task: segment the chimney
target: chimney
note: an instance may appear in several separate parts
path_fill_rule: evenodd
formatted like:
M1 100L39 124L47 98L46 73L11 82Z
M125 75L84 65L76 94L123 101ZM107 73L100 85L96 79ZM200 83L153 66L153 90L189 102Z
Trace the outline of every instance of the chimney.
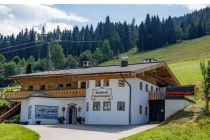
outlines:
M121 67L127 67L128 65L128 56L123 56L121 59Z
M157 63L158 61L156 59L152 58L146 58L148 59L144 59L143 62L146 63Z
M83 68L87 68L91 66L91 62L89 61L83 61Z

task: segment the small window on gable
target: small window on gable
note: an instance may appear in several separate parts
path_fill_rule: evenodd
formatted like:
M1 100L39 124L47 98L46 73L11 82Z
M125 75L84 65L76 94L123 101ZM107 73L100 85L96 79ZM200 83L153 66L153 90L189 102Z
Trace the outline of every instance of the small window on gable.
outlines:
M86 82L84 81L82 82L81 83L81 88L85 89L86 87Z
M148 84L145 84L145 91L148 92Z
M148 112L148 107L145 107L145 116L147 116Z
M139 114L142 114L142 105L140 105L139 108Z
M151 86L151 91L153 91L153 86Z
M111 109L111 102L110 101L107 101L103 102L103 110L106 111L110 111Z
M89 110L89 102L86 102L86 112L90 111Z
M157 91L160 89L156 88L156 92Z
M40 90L45 90L45 85L40 85Z
M66 86L66 88L71 88L72 84L71 86L71 83L67 83Z
M31 86L28 86L28 91L32 91L33 89L33 85L29 85Z
M121 87L125 87L125 81L123 80L118 80L118 86Z
M100 111L100 102L93 102L93 111Z
M64 85L62 84L58 84L58 89L63 89L64 87Z
M104 80L104 87L109 87L109 80L107 79L108 80Z
M125 111L125 102L117 102L117 110L120 111Z
M95 80L95 85L96 87L100 87L101 85L101 80Z
M140 90L143 90L143 84L144 83L140 82Z

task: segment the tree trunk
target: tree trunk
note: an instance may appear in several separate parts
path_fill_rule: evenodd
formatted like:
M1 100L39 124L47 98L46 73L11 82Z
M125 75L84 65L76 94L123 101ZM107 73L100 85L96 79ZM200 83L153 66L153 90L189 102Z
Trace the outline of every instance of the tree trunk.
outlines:
M205 97L205 114L209 114L209 101L208 92L206 92Z

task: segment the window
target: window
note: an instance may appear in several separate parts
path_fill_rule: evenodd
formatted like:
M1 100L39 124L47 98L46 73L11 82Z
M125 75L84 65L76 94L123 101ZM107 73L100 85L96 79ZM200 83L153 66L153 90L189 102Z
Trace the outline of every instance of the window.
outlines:
M101 80L97 80L96 79L95 84L96 87L100 87L101 85Z
M142 105L140 105L139 108L139 114L142 114Z
M148 92L148 84L146 84L145 87L145 91Z
M144 83L140 82L140 90L144 89L143 88L143 84Z
M106 111L110 111L111 109L111 102L110 101L107 101L103 102L103 110Z
M100 102L93 102L93 111L100 111Z
M64 85L62 84L58 84L58 89L63 89L64 87Z
M71 88L72 84L71 86L71 83L67 83L66 86L66 88Z
M108 87L109 85L109 80L104 80L104 84L103 82L104 86L104 87Z
M86 87L86 82L85 81L81 82L81 86L80 84L81 88L85 89Z
M28 91L32 91L33 90L33 86L31 85L29 86L28 87Z
M40 90L45 90L45 85L40 85Z
M153 86L151 86L151 91L153 91Z
M145 116L147 116L148 112L148 107L145 107Z
M117 110L120 111L125 111L125 102L117 102Z
M123 80L118 80L118 86L121 87L125 87L125 81Z
M30 105L28 108L28 119L31 119L32 110L32 106Z
M90 103L86 102L86 112L90 111L89 110L89 104Z

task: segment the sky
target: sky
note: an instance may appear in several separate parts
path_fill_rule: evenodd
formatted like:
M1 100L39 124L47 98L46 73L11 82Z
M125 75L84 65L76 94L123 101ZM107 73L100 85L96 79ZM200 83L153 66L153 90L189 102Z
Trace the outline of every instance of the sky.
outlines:
M142 5L144 4L138 5L78 5L74 5L70 4L62 5L23 5L17 4L19 5L0 5L0 33L4 35L11 35L12 33L17 34L21 30L27 28L34 28L38 32L40 32L42 27L45 26L46 32L51 31L59 25L61 30L68 29L72 29L76 25L80 27L92 24L95 28L98 22L105 20L106 16L110 16L110 20L114 22L122 21L121 22L126 21L130 23L134 17L135 18L136 24L139 25L141 21L144 21L147 13L151 15L159 15L160 19L168 17L169 15L173 17L176 16L182 16L195 10L199 10L199 9L207 7L209 5Z

